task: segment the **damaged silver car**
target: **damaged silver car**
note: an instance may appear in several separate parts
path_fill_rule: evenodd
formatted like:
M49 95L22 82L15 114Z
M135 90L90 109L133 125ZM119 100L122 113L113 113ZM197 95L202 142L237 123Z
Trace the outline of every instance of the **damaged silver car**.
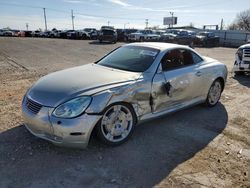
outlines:
M207 57L203 57L189 47L174 44L162 43L131 43L118 48L107 55L95 63L72 68L56 72L43 77L34 84L27 92L23 99L22 106L23 116L26 128L33 134L38 137L45 139L59 145L75 147L84 147L88 145L91 134L95 131L99 139L104 143L110 145L118 145L123 143L128 140L132 133L136 124L146 120L164 115L197 104L204 103L210 107L215 106L218 102L225 85L227 74L226 66L216 60Z

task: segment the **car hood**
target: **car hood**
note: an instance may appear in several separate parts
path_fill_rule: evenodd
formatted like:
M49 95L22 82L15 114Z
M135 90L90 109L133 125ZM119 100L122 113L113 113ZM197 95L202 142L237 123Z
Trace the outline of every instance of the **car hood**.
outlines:
M196 35L196 38L201 39L207 38L205 36L201 35Z
M241 46L239 47L241 48L250 48L250 44L245 44Z
M114 86L128 83L137 79L140 77L141 73L137 73L119 70L106 67L95 64L89 64L82 66L76 67L52 73L39 79L30 89L27 94L27 98L28 97L36 102L49 107L55 107L67 100L76 96L83 95L86 93L89 95L96 93Z
M160 35L154 34L147 34L147 36L152 37L160 37Z
M132 33L129 35L142 35L142 33Z

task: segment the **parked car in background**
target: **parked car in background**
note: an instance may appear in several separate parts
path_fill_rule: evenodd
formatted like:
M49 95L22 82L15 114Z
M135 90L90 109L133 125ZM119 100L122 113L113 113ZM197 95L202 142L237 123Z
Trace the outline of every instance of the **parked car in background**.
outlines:
M177 35L175 39L177 44L179 44L193 46L195 37L195 32L190 31L186 30L179 30L179 32L177 32Z
M0 29L0 36L4 36L4 30Z
M172 33L165 33L163 34L162 34L159 40L161 42L174 43L177 35Z
M249 73L250 71L250 44L247 44L240 46L237 51L235 56L235 60L234 64L233 71L235 74L236 75L242 75L247 72Z
M12 32L12 36L17 37L18 37L18 32L19 34L20 30L14 29L9 30Z
M208 32L204 31L206 32L199 32L196 36L194 41L195 45L199 45L205 47L212 47L219 46L219 40L221 39L212 32Z
M106 27L102 27L99 33L98 38L99 42L102 43L103 41L107 42L116 43L117 41L117 33L115 29L113 28L108 27L104 26Z
M160 37L160 35L156 34L155 33L153 30L148 30L148 29L146 30L138 30L137 32L129 34L128 36L128 40L131 41L142 41L140 42L147 41L159 41Z
M124 29L116 29L117 35L117 41L124 41Z
M25 31L19 31L18 33L18 37L25 37Z
M167 30L167 33L163 34L160 40L166 42L174 43L184 45L190 45L188 46L193 47L195 36L196 33L192 31L181 29L170 29L172 30Z
M103 26L102 25L101 30L104 29L110 29L115 30L114 26Z
M62 30L55 30L55 29L51 31L49 37L52 38L59 38L60 37L59 34L61 31Z
M189 47L174 44L164 43L148 43L131 43L118 48L95 63L76 67L60 71L47 75L36 82L26 93L22 102L22 111L25 127L34 135L38 137L52 142L57 145L76 147L86 147L93 132L95 132L99 139L104 143L113 146L119 145L127 141L132 134L137 123L154 118L186 108L195 105L203 103L210 107L215 106L220 99L221 94L224 88L227 76L227 69L225 65L214 59L202 56Z
M3 32L3 36L7 36L10 37L14 36L14 32L10 30L4 30Z
M41 31L37 30L36 30L34 31L33 31L31 35L33 36L31 37L40 37L40 35Z
M59 38L67 39L65 38L67 38L67 34L68 32L72 32L75 30L64 30L58 33Z
M45 32L40 32L39 37L45 38L49 38L51 33L51 31L43 31Z
M128 35L132 33L134 33L138 31L137 29L117 29L118 41L127 42L128 40Z
M68 31L67 34L67 38L70 39L83 39L87 40L85 39L90 39L90 37L88 33L83 30L71 30L73 31Z
M86 32L91 40L96 40L98 36L98 31L94 28L86 28L82 30L85 32Z

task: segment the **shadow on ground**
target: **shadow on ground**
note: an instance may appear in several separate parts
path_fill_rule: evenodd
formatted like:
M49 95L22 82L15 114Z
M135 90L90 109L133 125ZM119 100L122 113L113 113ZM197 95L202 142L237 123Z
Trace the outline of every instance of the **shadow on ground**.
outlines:
M96 45L112 45L113 43L112 42L108 42L102 41L101 43L97 40L93 41L90 41L89 44Z
M236 75L232 78L236 80L241 84L250 88L250 73L242 75Z
M218 135L223 131L227 124L228 119L228 115L224 106L219 103L215 108L207 108L200 106L185 110L154 120L144 123L138 126L130 140L126 143L117 147L105 147L99 144L95 139L91 141L90 146L85 150L81 150L61 148L55 146L45 141L39 139L27 132L23 125L17 127L6 131L0 134L0 187L52 187L54 188L61 187L152 187L160 182L169 175L169 173L180 164L191 158L198 152L205 147Z

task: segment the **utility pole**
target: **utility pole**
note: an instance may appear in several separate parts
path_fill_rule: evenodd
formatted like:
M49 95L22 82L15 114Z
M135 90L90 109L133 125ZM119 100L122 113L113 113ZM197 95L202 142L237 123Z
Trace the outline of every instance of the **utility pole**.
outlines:
M223 30L223 23L224 21L222 17L221 22L220 30Z
M128 22L124 24L124 29L125 29L127 24L129 24L129 22Z
M45 31L47 31L47 26L46 13L45 8L43 8L44 15L45 27Z
M146 29L148 28L149 19L145 19Z
M174 22L173 18L174 12L170 12L170 14L172 18L172 27L173 29Z
M74 20L75 16L73 14L73 10L71 10L71 14L72 22L72 27L74 31Z
M28 32L28 27L29 27L28 23L26 23L26 29Z
M110 22L111 21L106 22L108 23L108 27L110 23Z

